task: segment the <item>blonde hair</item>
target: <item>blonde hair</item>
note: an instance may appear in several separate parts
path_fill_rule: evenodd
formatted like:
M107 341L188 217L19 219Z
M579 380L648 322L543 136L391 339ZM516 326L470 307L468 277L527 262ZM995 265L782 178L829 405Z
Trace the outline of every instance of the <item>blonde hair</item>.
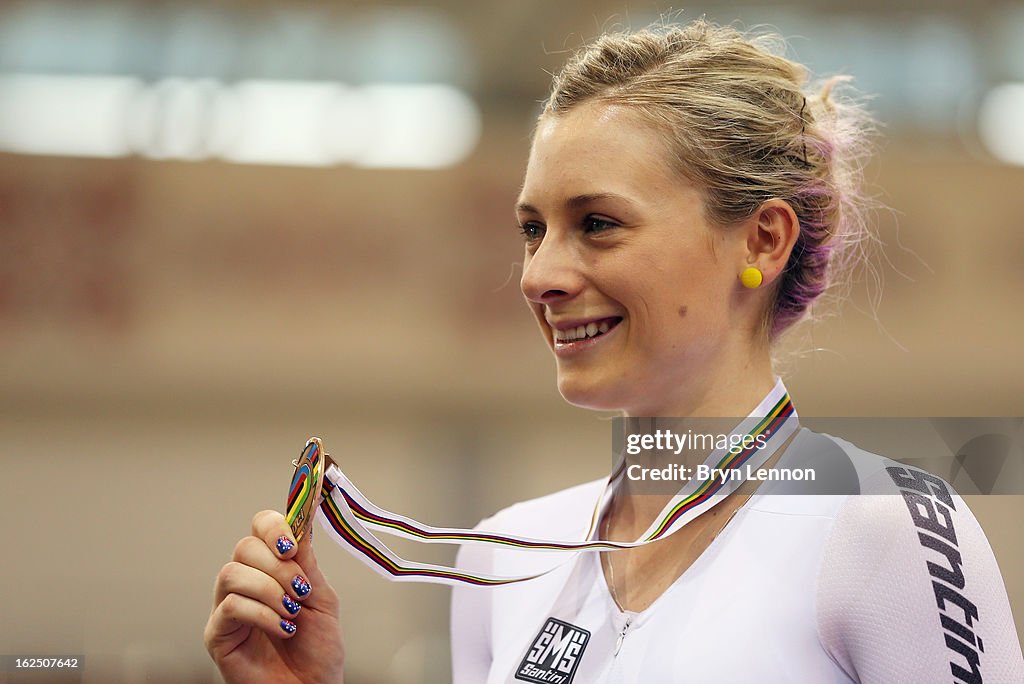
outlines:
M667 25L631 32L606 34L576 53L556 76L540 117L557 116L587 101L629 106L664 132L679 173L705 190L705 211L710 221L725 226L749 217L768 199L781 198L791 205L800 221L800 234L762 321L762 330L772 339L799 320L857 256L856 246L869 236L865 218L867 203L861 189L863 167L869 154L868 135L874 127L861 104L837 94L836 87L850 79L841 75L825 81L814 94L803 94L809 75L805 67L774 52L784 41L772 34L749 37L734 28L698 20L683 26Z

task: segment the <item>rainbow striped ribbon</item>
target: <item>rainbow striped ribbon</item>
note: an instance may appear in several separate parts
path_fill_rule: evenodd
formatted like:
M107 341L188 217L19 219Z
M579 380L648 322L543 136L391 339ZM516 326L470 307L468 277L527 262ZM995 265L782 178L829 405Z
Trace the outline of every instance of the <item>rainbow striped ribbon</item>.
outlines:
M324 479L325 495L316 518L333 539L378 573L391 580L458 585L496 586L531 580L546 574L571 561L580 553L626 549L645 545L669 536L723 500L744 483L742 478L689 480L663 509L643 535L633 542L596 541L554 541L468 529L434 527L380 508L363 495L336 465L330 465ZM405 560L389 549L371 530L424 543L463 544L484 544L533 551L571 552L571 556L557 565L537 574L514 576L466 573L451 567ZM755 441L746 440L747 448L739 444L731 449L717 449L705 460L705 465L719 472L746 467L758 469L799 429L798 417L781 378L758 407L733 430L732 436L750 435ZM625 462L621 456L606 480L602 495L596 503L585 540L592 539L605 506L614 490L612 486L626 473ZM763 436L763 446L757 446L757 436Z

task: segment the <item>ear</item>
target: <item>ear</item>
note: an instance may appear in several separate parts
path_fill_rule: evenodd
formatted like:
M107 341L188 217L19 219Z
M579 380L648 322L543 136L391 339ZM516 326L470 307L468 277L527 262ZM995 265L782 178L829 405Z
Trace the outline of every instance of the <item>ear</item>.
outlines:
M785 268L800 232L799 221L789 202L779 199L771 199L764 202L747 221L746 259L739 270L751 266L761 271L764 285L775 281Z

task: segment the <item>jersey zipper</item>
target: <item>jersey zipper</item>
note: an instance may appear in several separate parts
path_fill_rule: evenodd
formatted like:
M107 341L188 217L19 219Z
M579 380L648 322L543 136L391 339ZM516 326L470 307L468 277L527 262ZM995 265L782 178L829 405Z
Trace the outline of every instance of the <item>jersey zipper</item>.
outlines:
M616 644L614 650L613 656L617 656L620 650L627 632L632 622L633 618L632 616L626 616L625 621L617 637Z

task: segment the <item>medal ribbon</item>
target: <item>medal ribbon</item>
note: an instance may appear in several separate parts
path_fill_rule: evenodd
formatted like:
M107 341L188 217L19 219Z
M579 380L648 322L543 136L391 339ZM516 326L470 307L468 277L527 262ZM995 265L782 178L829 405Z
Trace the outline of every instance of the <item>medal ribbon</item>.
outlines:
M331 465L324 476L324 495L317 518L331 537L379 574L393 581L407 581L459 585L497 586L531 580L553 571L582 552L627 549L645 545L668 536L716 505L743 484L744 477L712 477L705 480L690 479L661 511L641 537L632 542L598 541L554 541L468 529L434 527L380 508L363 495L336 465ZM534 551L571 552L572 556L556 566L534 575L508 576L466 573L451 567L405 560L389 549L371 530L425 543L461 544L483 544ZM704 464L718 473L744 468L759 469L799 428L798 417L781 378L758 407L733 430L728 443L737 446L713 450ZM602 496L595 505L586 539L593 538L602 510L614 491L608 486L615 484L627 470L622 455L606 480Z

